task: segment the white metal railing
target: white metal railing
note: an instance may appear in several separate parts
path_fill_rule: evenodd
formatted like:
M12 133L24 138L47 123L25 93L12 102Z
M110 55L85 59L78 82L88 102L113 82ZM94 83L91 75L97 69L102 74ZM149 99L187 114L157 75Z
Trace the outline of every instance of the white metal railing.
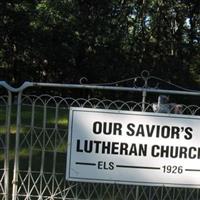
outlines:
M144 82L139 88L137 85L126 87L118 85L124 81L99 85L87 84L68 84L36 83L26 82L18 88L11 87L5 81L0 81L0 91L4 91L4 95L0 96L0 149L2 153L0 176L0 196L4 200L22 200L20 199L32 200L36 199L43 200L85 199L92 200L113 200L117 199L130 200L155 200L174 199L187 200L200 199L200 189L157 187L138 186L111 184L83 183L77 182L70 182L65 180L65 169L67 145L68 111L71 106L121 110L126 110L148 112L153 112L153 103L155 103L155 97L148 99L148 95L153 95L157 97L161 94L187 97L200 96L200 92L186 89L176 86L174 90L168 90L149 87L148 82L152 78L160 80L150 76L148 72L143 72L140 77L128 79L128 81L137 81L138 78ZM77 98L71 96L72 92L76 93L76 89L85 90L95 90L115 92L123 91L131 94L131 99L124 100L99 98L91 97L87 98L83 97ZM51 88L56 91L59 88L63 90L71 90L68 96L39 95L33 95L27 88ZM199 105L193 104L186 105L181 102L177 103L181 105L181 113L189 115L200 115L200 109ZM136 102L134 98L135 93L140 97L140 101Z

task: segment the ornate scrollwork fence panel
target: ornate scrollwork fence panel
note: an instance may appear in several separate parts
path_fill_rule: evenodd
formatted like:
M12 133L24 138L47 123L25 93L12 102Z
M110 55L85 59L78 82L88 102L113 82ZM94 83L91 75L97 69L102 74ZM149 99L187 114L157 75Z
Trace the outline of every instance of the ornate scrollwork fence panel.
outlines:
M198 91L184 90L180 86L173 90L160 89L161 84L166 84L165 82L155 77L150 76L148 72L143 72L140 77L131 78L125 81L131 82L131 86L127 83L126 87L122 86L123 81L119 81L114 83L108 83L104 85L92 84L83 84L78 85L62 84L38 83L26 83L19 88L14 88L5 86L9 94L14 93L16 96L12 103L13 112L12 110L13 119L11 125L11 97L1 95L0 102L1 121L0 128L7 134L1 134L0 144L2 159L0 162L2 163L0 185L0 195L6 200L10 199L15 200L101 200L195 200L200 199L200 190L189 188L178 188L147 186L97 183L90 183L72 182L65 179L67 149L68 141L68 129L69 107L76 107L120 110L146 112L156 112L158 109L157 97L161 94L173 96L173 99L178 99L178 102L171 102L167 108L167 112L171 112L188 115L200 115L200 108L198 104L193 102L188 104L186 99L178 97L183 96L189 98L192 96L199 98L200 94ZM77 97L77 90L91 91L98 90L102 92L97 98L95 95L86 97L86 95ZM115 98L115 94L110 98L104 98L104 91L110 91L110 93L126 92L127 97ZM9 151L9 133L13 133L15 140L15 147L13 143ZM46 94L38 95L32 95L44 88L51 88L50 92L46 89ZM9 180L8 171L8 156L10 156L10 160L13 165L10 169L11 177ZM52 91L57 92L57 88L64 91L64 95L52 95ZM8 196L9 192L11 193L12 188L12 195ZM86 79L81 80L86 82ZM170 86L175 86L170 83ZM10 127L13 127L13 132ZM7 139L4 135L8 136Z
M25 199L29 200L36 199L59 199L89 199L91 200L96 199L100 200L104 199L109 200L119 199L128 200L143 200L178 199L182 200L191 199L199 199L199 189L188 189L178 188L158 187L136 186L125 185L70 182L65 180L66 156L68 132L68 115L70 106L105 109L124 110L150 112L152 112L152 102L145 103L145 110L143 110L143 102L114 100L91 98L91 99L63 97L46 95L36 96L28 96L23 96L21 104L21 119L19 151L19 162L17 199ZM184 105L183 110L184 114L198 114L199 108L198 106Z

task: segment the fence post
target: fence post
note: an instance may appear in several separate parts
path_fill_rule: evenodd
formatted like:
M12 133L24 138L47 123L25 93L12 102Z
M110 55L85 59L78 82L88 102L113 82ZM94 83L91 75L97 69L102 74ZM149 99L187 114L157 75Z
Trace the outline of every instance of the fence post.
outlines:
M16 135L15 152L14 166L13 177L13 182L12 180L13 187L12 196L12 200L16 200L17 198L18 181L19 165L19 144L20 136L21 120L21 110L22 92L21 90L18 94L17 105L17 114L16 131Z
M142 71L141 76L144 82L142 93L142 112L146 111L145 110L145 106L147 93L148 84L149 76L150 75L148 71L147 70L143 70L145 71Z
M10 134L11 118L11 111L12 99L12 95L10 91L8 91L8 102L6 110L6 134L5 141L6 139L5 144L6 144L5 155L4 167L5 173L5 178L4 182L5 186L5 200L8 200L9 198L9 155L10 139Z
M146 111L145 110L145 106L146 98L146 94L147 94L145 90L142 92L142 112Z

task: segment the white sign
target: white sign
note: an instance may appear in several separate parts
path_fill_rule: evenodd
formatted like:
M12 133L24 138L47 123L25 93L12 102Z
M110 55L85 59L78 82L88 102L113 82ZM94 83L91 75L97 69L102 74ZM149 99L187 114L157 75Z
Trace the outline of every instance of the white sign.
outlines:
M165 114L145 113L141 112L123 111L83 108L70 108L68 149L66 179L74 181L99 182L145 185L195 187L200 187L200 118L196 116Z

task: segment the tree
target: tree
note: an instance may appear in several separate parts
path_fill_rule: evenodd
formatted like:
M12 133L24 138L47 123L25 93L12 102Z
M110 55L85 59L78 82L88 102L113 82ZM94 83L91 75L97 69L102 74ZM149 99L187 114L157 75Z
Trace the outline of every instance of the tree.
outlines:
M61 82L78 82L80 78L84 76L88 78L90 82L107 82L114 81L132 76L138 75L142 70L147 69L153 74L171 81L181 84L186 85L194 83L198 76L193 74L198 73L197 66L192 60L198 60L200 24L200 3L196 0L191 1L185 0L172 1L156 0L136 0L132 1L116 0L107 1L89 0L47 0L31 1L27 0L19 1L8 0L0 3L0 17L1 21L0 44L0 78L6 80L15 84L19 84L27 80L32 81Z

